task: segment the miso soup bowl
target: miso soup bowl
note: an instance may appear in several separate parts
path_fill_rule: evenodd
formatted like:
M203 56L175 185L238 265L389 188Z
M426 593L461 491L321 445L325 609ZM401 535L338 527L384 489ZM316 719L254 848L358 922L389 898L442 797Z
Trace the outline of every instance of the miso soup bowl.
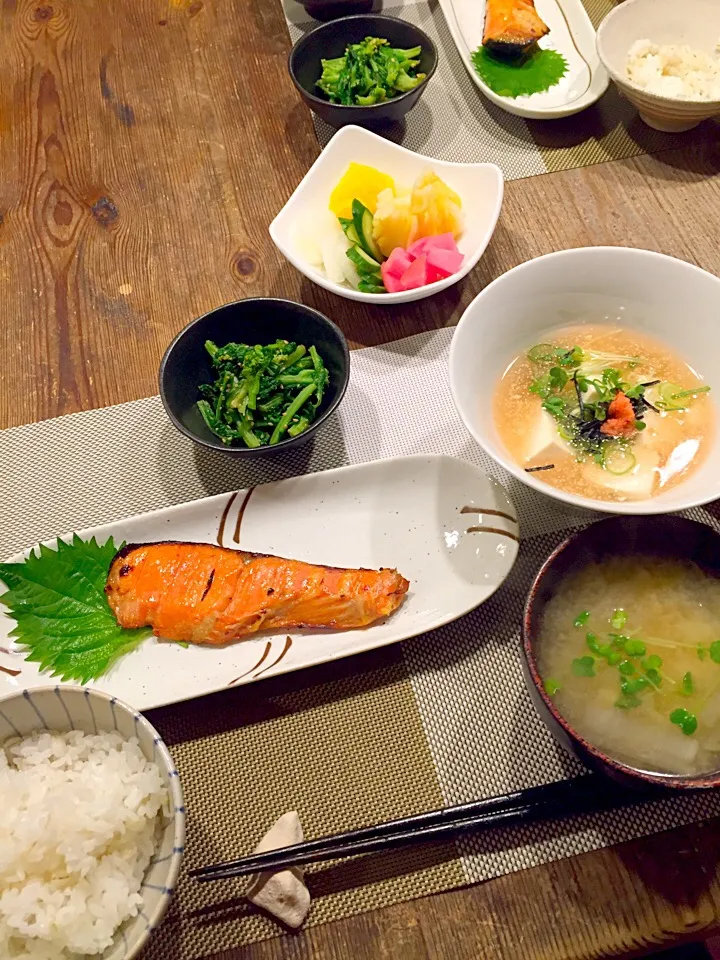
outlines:
M549 254L519 265L491 283L473 300L461 318L451 343L449 373L453 401L462 420L477 443L516 479L543 494L576 507L620 514L664 514L703 504L720 497L720 445L716 436L720 421L720 279L688 262L650 251L623 247L590 247ZM717 427L704 460L672 489L649 498L619 502L585 497L547 485L535 474L526 472L505 447L494 422L493 401L501 376L513 359L544 338L550 328L580 323L613 324L642 332L663 343L696 370L712 388L710 395Z
M530 590L525 607L522 626L523 665L527 687L539 716L559 743L589 767L607 775L624 786L647 790L666 788L693 790L713 788L720 785L720 770L692 776L670 774L635 768L612 758L580 735L561 714L545 691L538 667L538 644L545 608L563 580L568 574L587 564L620 556L648 556L691 560L714 577L720 577L720 534L707 525L681 517L613 517L599 521L573 534L556 548L540 569Z

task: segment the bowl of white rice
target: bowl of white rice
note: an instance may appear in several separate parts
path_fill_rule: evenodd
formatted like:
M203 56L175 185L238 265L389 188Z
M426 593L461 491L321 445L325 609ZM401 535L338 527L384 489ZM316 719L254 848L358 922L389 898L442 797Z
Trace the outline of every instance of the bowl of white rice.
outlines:
M66 960L89 956L110 960L130 960L138 955L153 930L160 924L177 880L184 844L185 816L179 779L172 758L157 732L141 714L114 698L87 688L60 686L24 691L0 700L0 955L6 960Z
M644 122L655 129L665 132L682 132L693 128L706 119L720 115L720 0L624 0L603 21L597 33L598 54L608 72L625 97L637 107Z

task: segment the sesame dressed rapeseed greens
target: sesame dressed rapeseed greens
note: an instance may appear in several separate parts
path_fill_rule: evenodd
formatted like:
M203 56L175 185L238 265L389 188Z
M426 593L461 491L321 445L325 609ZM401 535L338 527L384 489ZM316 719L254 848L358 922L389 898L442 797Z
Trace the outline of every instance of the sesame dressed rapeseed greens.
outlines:
M364 41L348 45L343 57L322 60L322 74L317 85L327 96L331 102L344 105L368 106L384 102L412 90L424 80L426 75L422 73L415 74L422 48L400 49L391 47L385 38L367 37Z
M308 347L283 340L265 346L230 343L220 348L210 340L204 345L212 359L216 380L199 388L203 399L198 401L198 407L208 428L227 445L239 442L250 448L276 444L287 436L294 437L306 430L315 419L330 377L314 345Z

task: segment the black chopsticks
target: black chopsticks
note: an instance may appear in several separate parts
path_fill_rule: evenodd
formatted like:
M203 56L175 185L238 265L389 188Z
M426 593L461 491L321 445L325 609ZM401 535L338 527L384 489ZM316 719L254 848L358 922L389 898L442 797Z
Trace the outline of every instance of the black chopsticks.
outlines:
M287 847L189 871L200 883L283 869L315 862L386 851L403 846L445 839L470 831L476 831L504 825L524 824L629 805L657 798L658 793L623 789L601 775L591 774L531 788L514 793L485 799L312 840Z

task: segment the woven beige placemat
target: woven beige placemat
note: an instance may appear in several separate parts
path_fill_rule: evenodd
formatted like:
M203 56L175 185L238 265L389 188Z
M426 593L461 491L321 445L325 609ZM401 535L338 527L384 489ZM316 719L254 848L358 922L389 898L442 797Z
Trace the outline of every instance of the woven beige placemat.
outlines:
M384 457L421 452L455 455L480 465L506 485L518 511L522 540L519 558L507 583L481 608L440 630L397 646L151 712L151 718L172 748L186 796L188 827L185 868L166 922L148 947L147 960L192 960L283 932L244 903L241 881L201 885L187 878L186 869L249 852L278 815L296 808L310 837L564 778L580 772L579 764L560 749L539 720L524 687L518 631L522 604L535 571L568 529L589 519L509 479L469 438L453 408L447 381L447 354L452 331L445 329L353 353L350 387L338 413L310 447L268 464L238 460L195 447L170 425L157 397L0 432L0 558L55 534L286 476ZM308 875L314 903L307 923L316 924L515 871L719 814L720 796L682 797L634 810L498 831L456 845L422 848L315 869ZM713 508L691 514L716 525Z
M452 38L437 0L376 0L375 10L405 19L421 27L435 41L439 56L438 68L426 91L403 123L387 128L384 135L419 153L442 160L461 162L493 161L500 166L507 180L527 177L691 145L707 136L706 127L679 135L664 134L651 129L640 120L634 107L622 98L612 84L599 102L581 113L559 120L533 121L511 115L484 98L468 74ZM318 25L295 0L282 0L291 39L295 41L304 33ZM595 27L616 6L616 0L582 0ZM325 122L313 116L319 141L324 146L335 132Z

